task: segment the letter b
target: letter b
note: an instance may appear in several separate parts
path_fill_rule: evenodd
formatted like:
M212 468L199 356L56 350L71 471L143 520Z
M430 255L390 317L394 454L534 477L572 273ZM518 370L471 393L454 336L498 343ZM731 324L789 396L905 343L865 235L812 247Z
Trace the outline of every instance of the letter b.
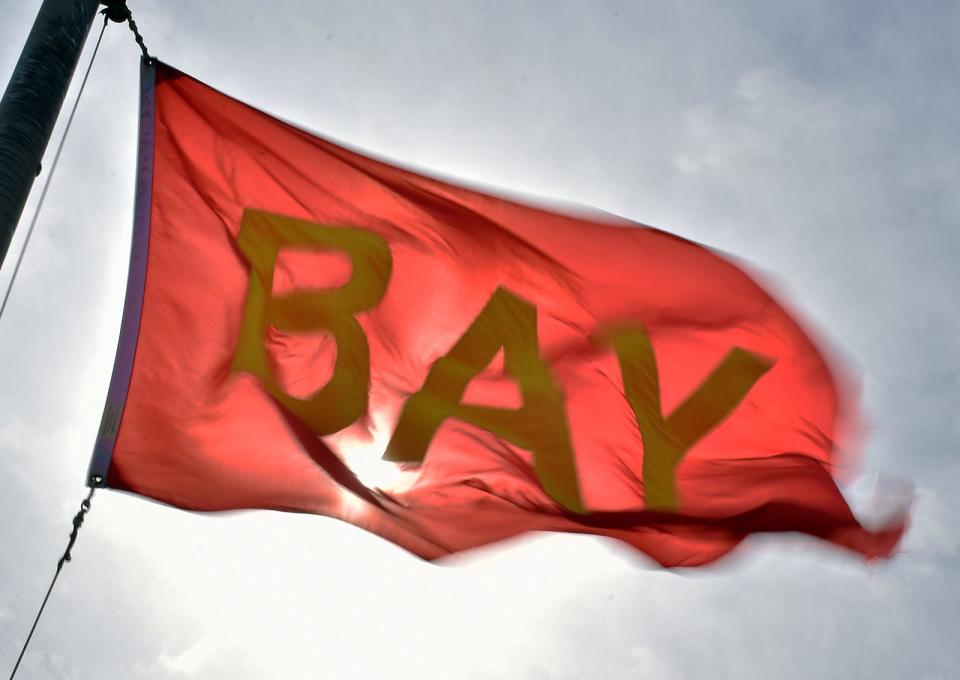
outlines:
M343 429L362 416L367 407L370 376L369 342L354 315L377 305L385 294L392 268L392 259L387 243L377 234L357 228L327 226L257 210L246 209L236 244L252 267L238 346L233 361L232 370L250 372L262 382L263 388L319 435L327 435ZM337 355L332 376L325 386L306 399L296 398L286 393L279 384L267 356L265 343L270 326L285 332L328 331L336 341ZM280 249L286 246L308 249L345 251L350 258L353 272L350 279L341 287L325 291L305 290L276 296L272 294L275 267Z

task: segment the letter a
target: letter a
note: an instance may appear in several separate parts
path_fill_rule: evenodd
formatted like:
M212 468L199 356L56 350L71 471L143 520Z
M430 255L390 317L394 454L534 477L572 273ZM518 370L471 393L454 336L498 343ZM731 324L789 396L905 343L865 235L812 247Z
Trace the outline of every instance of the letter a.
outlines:
M248 209L244 213L237 246L252 266L239 341L232 365L233 370L250 372L260 380L266 390L316 433L322 435L338 432L356 421L367 409L370 373L368 340L354 315L377 305L384 295L391 274L392 260L388 245L380 236L369 231L355 228L326 226L306 221ZM325 386L306 399L295 398L284 392L278 383L266 355L265 342L270 327L290 332L328 331L336 339L337 355L332 376ZM327 291L299 291L279 296L272 296L274 271L279 251L283 246L344 251L350 256L353 272L346 285Z
M418 462L424 459L430 442L444 420L452 417L474 424L516 445L532 452L534 469L545 491L567 509L581 513L585 512L582 504L562 396L547 367L539 355L535 307L502 288L498 288L479 315L448 354L434 363L420 391L409 398L384 456L385 460L400 462ZM523 406L515 410L461 404L461 399L470 381L490 363L501 347L504 351L504 370L518 382L523 398Z

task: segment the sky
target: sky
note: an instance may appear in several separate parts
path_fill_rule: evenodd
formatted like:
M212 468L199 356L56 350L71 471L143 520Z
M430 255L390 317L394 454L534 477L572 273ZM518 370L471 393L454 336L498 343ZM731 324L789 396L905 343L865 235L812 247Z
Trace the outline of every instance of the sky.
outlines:
M23 678L467 678L919 678L956 678L960 655L960 419L960 226L960 84L960 5L946 1L566 2L364 2L130 1L151 54L235 97L350 146L487 189L586 205L676 233L739 257L761 275L859 375L869 425L860 478L843 489L856 511L869 520L913 485L913 521L898 557L875 565L802 536L757 536L714 568L668 572L619 545L585 536L541 535L431 564L358 529L321 517L268 512L197 515L110 490L98 492L69 564L61 576L20 672ZM127 28L109 26L0 330L0 670L12 667L66 540L77 507L110 376L123 301L133 204L139 53ZM5 3L0 30L0 81L6 83L40 2ZM0 274L4 287L24 235L22 229ZM39 180L23 219L35 209Z

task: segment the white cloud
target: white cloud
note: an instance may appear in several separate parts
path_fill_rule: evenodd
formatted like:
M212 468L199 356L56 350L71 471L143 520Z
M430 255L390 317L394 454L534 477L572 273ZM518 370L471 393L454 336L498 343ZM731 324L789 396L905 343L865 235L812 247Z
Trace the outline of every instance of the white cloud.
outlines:
M867 451L867 467L915 482L916 510L902 557L870 569L809 539L759 539L724 566L681 576L654 571L618 546L576 537L542 538L477 554L447 567L428 565L351 528L319 518L262 513L201 518L112 492L99 494L25 663L24 677L170 678L353 677L569 678L816 677L951 677L959 661L958 531L960 362L957 259L960 255L957 142L957 9L942 5L746 4L721 8L712 3L359 4L331 6L295 1L267 11L256 2L132 3L150 50L237 96L359 146L482 182L569 198L662 226L747 257L775 275L794 303L860 363L874 427ZM69 532L112 361L126 266L134 157L137 51L126 28L111 25L20 280L0 328L4 389L0 391L0 474L7 483L0 498L0 659L12 660ZM31 20L27 4L16 4L0 28L0 74L7 74Z
M201 672L213 656L221 650L221 646L215 641L208 637L203 637L179 653L172 656L161 655L158 660L159 665L164 668L175 671L186 676L202 677Z

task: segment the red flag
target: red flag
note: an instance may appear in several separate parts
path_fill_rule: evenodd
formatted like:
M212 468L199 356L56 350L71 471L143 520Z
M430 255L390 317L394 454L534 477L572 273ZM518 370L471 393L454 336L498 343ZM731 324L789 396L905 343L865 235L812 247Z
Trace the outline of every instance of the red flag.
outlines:
M424 176L360 155L270 117L162 64L144 68L137 203L131 269L117 361L91 469L91 481L194 510L267 508L323 514L364 527L429 559L537 529L591 533L622 539L664 565L697 565L719 558L752 531L801 531L874 557L891 554L903 530L903 520L876 533L856 521L833 480L849 453L854 402L803 329L744 271L714 251L661 231L613 218L584 219L523 205Z

